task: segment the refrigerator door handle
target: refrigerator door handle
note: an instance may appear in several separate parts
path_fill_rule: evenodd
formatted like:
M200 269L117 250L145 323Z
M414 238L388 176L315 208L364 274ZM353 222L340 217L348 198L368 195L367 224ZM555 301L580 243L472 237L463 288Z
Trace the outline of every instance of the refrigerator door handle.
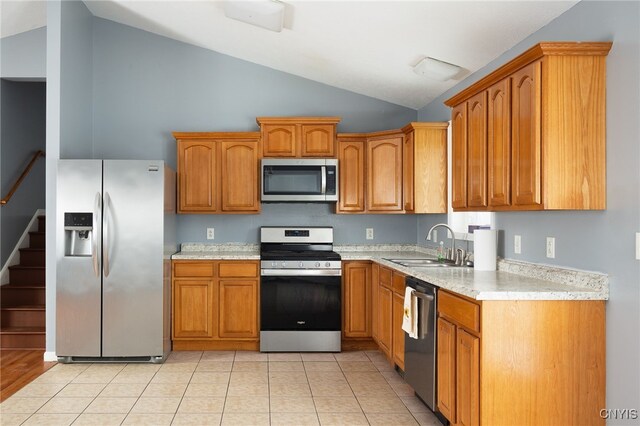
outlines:
M109 255L109 227L108 222L109 222L110 198L109 193L105 191L104 202L104 207L103 230L103 264L104 276L108 277L110 272Z
M92 233L92 259L93 269L96 276L99 277L100 273L100 269L98 249L98 241L99 225L102 220L100 212L102 208L101 203L101 196L100 192L97 192L95 198L94 206L95 228Z

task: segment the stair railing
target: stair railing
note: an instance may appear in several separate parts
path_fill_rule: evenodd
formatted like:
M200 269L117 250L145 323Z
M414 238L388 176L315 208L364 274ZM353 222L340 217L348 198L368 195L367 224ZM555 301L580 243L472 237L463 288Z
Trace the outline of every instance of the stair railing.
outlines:
M31 160L25 168L21 175L19 177L11 188L7 195L0 201L0 205L3 206L7 204L22 182L28 174L39 157L45 157L45 152L39 149L33 156Z

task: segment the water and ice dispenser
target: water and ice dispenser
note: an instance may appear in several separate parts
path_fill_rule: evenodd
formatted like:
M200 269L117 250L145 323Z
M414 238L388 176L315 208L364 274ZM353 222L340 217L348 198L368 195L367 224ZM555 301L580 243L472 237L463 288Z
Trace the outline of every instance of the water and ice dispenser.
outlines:
M91 256L92 254L93 213L74 213L64 212L64 219L65 241L65 256Z

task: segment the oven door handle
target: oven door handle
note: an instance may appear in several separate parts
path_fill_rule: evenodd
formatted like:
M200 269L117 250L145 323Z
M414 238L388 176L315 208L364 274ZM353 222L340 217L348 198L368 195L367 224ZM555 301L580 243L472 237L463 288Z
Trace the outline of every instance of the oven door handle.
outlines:
M261 276L317 276L341 276L341 269L261 269Z

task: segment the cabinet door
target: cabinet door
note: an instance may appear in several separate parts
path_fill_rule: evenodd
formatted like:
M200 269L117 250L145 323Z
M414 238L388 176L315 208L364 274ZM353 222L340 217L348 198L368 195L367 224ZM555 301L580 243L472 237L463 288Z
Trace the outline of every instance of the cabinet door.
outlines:
M467 194L468 198L467 203L468 207L478 208L487 206L487 141L486 129L487 111L486 105L487 93L483 92L469 99L468 104L468 155Z
M343 304L344 308L343 323L343 329L344 337L371 337L371 264L363 262L347 262L344 264L343 287Z
M365 140L359 141L339 141L338 146L339 186L339 199L337 207L337 212L363 212L365 208L364 194L365 188L365 162L364 158L365 152Z
M225 212L259 212L260 206L258 191L259 183L259 165L258 140L249 141L221 141L221 209Z
M392 358L392 297L392 291L386 287L380 286L378 288L378 343L380 348L389 360Z
M258 280L219 280L219 338L258 338Z
M452 201L452 208L467 208L467 103L463 102L453 108L452 113Z
M453 424L456 424L456 326L442 318L438 318L437 325L437 404L439 411Z
M512 74L512 172L513 206L533 206L541 204L541 92L541 62L537 61Z
M335 125L307 124L303 124L301 127L301 157L334 157L335 153Z
M263 157L296 157L296 143L297 139L296 134L296 124L262 124L261 127L262 132L263 152Z
M372 337L375 342L379 344L378 333L378 314L379 310L378 297L380 283L379 282L379 266L377 263L373 263L371 268L372 296Z
M213 297L214 293L214 285L212 280L208 279L175 279L173 286L173 339L188 338L209 338L213 337L214 324L213 311L214 301Z
M456 382L457 420L457 424L467 426L479 425L479 338L472 335L461 329L457 330L456 374L457 378Z
M402 152L403 136L396 136L382 139L370 140L367 147L367 183L368 187L366 204L369 211L402 211L402 182L403 178L402 169Z
M217 146L214 141L187 141L179 140L178 145L178 162L179 212L215 212L217 208L218 186L217 175Z
M402 329L402 325L404 312L404 296L394 292L393 295L392 321L393 335L392 344L393 362L400 367L400 369L404 370L404 352L405 346L404 341L405 333Z
M403 194L404 210L407 212L414 212L415 208L415 193L414 180L415 172L414 161L415 139L415 131L411 131L405 134L403 152Z
M489 206L508 206L511 202L511 140L510 113L511 109L510 88L510 79L506 78L488 89L488 175L488 199Z

